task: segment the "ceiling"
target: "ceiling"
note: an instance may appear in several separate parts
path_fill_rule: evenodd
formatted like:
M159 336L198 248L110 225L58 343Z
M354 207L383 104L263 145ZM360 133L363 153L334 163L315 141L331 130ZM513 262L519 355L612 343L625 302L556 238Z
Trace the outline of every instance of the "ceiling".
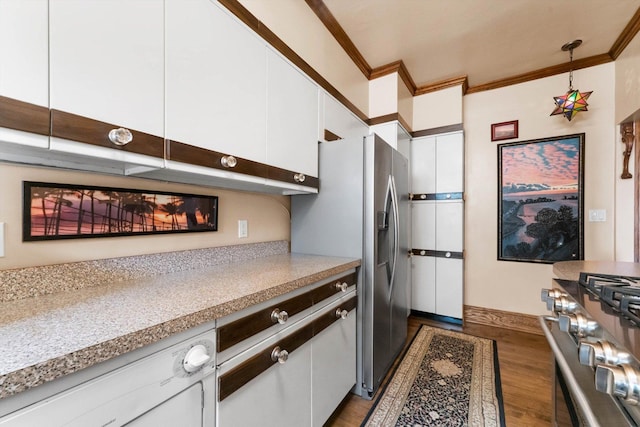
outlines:
M561 50L563 44L580 38L583 44L574 50L574 68L608 62L616 58L640 28L640 0L333 0L305 0L343 46L367 77L391 63L402 61L410 82L418 89L465 76L470 89L493 84L503 85L518 82L518 77L534 76L543 71L549 75L568 70L569 53Z

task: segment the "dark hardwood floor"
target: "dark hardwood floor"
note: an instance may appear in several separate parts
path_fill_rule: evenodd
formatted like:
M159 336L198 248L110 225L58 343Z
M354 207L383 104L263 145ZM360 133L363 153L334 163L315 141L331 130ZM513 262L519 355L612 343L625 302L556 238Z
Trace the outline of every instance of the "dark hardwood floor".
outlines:
M409 320L407 344L422 324L460 331L477 336L492 339L497 342L499 363L506 424L508 427L551 426L552 355L546 339L541 335L530 334L512 330L469 323L461 326L438 322L428 319L411 316ZM326 426L339 427L359 426L363 421L382 387L371 401L349 394L341 405L326 424Z

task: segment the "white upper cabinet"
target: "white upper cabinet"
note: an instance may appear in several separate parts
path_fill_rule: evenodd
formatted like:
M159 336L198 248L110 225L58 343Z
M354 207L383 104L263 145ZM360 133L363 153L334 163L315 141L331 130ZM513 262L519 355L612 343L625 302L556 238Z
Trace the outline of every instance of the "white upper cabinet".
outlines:
M267 49L267 163L270 165L316 177L318 176L318 98L319 90L316 84L277 54L270 49Z
M48 107L48 0L0 0L0 54L2 58L0 62L0 95L41 106Z
M50 28L50 107L54 109L157 136L163 136L164 128L164 5L162 0L119 0L97 1L75 0L55 0L49 2Z
M363 121L358 118L349 110L331 96L323 92L324 103L323 126L321 126L321 134L324 140L324 129L341 139L361 138L369 134L369 127Z
M412 192L417 193L433 194L438 193L458 193L464 191L464 141L462 131L452 133L413 139L411 143L412 175Z
M267 161L266 146L266 47L264 41L210 0L166 0L166 135L168 139L263 163Z
M16 143L42 148L48 148L48 109L49 103L48 92L48 0L0 0L0 74L0 97L7 97L0 100L0 110L7 114L0 114L0 141ZM28 107L21 103L34 104ZM10 124L9 115L14 119Z

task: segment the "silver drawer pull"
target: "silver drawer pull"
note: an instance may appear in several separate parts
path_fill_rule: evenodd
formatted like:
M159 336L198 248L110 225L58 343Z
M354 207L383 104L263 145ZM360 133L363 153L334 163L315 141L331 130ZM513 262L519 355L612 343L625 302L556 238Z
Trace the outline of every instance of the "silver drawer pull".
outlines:
M108 137L110 141L114 144L119 146L123 146L129 143L133 140L133 135L130 130L123 128L119 128L117 129L113 129L109 132Z
M348 284L345 282L339 283L341 282L336 282L334 285L336 291L346 292L348 288Z
M227 156L223 156L220 161L222 165L226 168L232 168L236 166L237 164L237 159L233 156L229 155Z
M338 318L347 319L348 315L348 311L345 309L343 309L337 308L335 314L337 319Z
M272 361L277 362L281 364L284 364L288 359L289 354L288 351L282 349L278 346L276 346L273 350L271 354L271 357Z
M305 181L306 177L304 174L300 173L296 173L295 175L294 173L294 181L301 183Z
M271 314L271 319L273 323L275 323L284 324L288 319L288 314L286 311L275 308Z

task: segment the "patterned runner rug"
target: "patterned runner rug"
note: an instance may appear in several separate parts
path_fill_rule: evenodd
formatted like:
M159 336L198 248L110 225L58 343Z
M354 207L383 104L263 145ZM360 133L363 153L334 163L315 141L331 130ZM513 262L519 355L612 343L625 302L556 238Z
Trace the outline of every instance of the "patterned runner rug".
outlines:
M443 329L422 326L415 337L389 381L361 426L440 426L505 427L496 343L495 341Z

